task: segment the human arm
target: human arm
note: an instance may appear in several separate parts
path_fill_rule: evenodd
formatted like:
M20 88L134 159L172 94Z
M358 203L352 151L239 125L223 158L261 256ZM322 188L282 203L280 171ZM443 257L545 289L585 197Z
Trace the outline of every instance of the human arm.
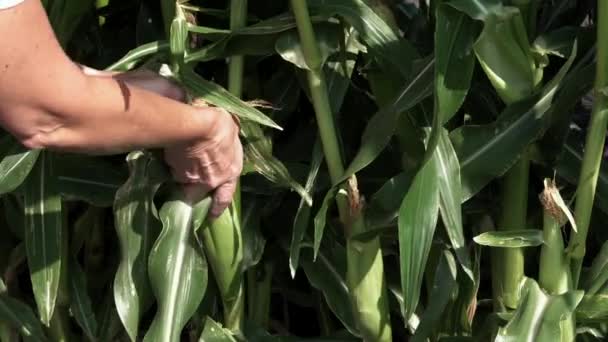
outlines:
M166 98L146 89L145 85L134 86L120 77L88 75L67 57L59 45L40 2L36 0L27 0L19 6L0 11L0 36L2 40L0 51L0 124L27 147L92 154L114 154L141 148L165 148L167 160L175 177L179 182L196 185L197 192L215 191L214 214L229 203L242 165L242 148L238 139L238 128L228 113L218 108L197 108Z

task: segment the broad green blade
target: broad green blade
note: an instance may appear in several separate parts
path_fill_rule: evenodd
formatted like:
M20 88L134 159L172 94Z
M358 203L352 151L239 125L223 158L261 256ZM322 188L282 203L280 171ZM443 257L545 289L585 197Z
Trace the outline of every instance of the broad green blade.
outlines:
M318 13L329 16L333 15L337 15L353 26L360 36L360 38L368 47L371 54L378 59L385 70L398 71L405 78L409 78L411 70L411 62L417 57L417 53L410 43L403 39L369 6L362 0L310 0L306 2L310 8L312 13Z
M260 201L245 199L247 200L242 201L241 221L243 240L243 272L257 265L261 260L264 254L264 250L266 245L266 241L265 237L260 230L261 218L262 217Z
M437 8L435 38L435 53L436 61L435 70L436 110L441 126L456 114L468 93L475 63L475 58L472 48L478 27L475 22L464 14L444 4L438 4Z
M561 81L568 71L576 55L576 49L551 82L547 84L541 95L508 106L495 122L487 125L479 126L462 126L451 132L451 138L460 161L462 182L462 198L463 202L471 198L493 179L502 175L515 163L521 153L533 142L539 137L549 118L545 115L551 107L557 90Z
M292 278L295 277L296 271L299 265L301 243L306 233L309 223L311 208L303 199L300 202L294 219L292 235L289 251L289 265ZM321 146L320 141L317 139L314 146L310 170L306 181L305 190L312 196L318 173L322 163L324 155Z
M492 16L485 21L484 29L475 43L474 49L481 66L498 94L505 103L510 104L530 96L535 92L537 85L541 82L546 61L542 59L537 62L533 55L522 17L518 9L513 7L505 7L500 17Z
M33 291L41 321L48 326L53 315L58 291L61 269L68 265L62 265L61 255L62 245L62 203L55 180L53 155L48 152L42 152L39 157L36 165L26 181L24 195L25 227L25 240L28 263Z
M294 16L291 13L287 12L259 22L250 26L243 27L233 31L224 30L218 31L212 28L213 34L203 35L214 42L192 52L187 54L186 59L186 63L195 62L201 62L224 58L234 55L259 55L266 56L274 53L277 40L280 38L283 32L295 29L296 25ZM316 16L311 17L312 22L326 23L327 16ZM200 27L190 25L189 29L194 32L202 30Z
M532 47L534 52L543 55L552 55L565 58L570 55L573 44L577 37L578 32L578 28L568 26L556 29L556 30L542 34L535 39Z
M437 222L439 209L439 191L437 150L432 157L417 174L408 192L404 198L401 205L398 222L399 234L399 252L401 284L404 300L404 304L401 309L405 320L407 322L418 306L424 274Z
M448 251L443 251L440 257L440 260L436 270L432 288L429 297L429 303L422 316L419 324L414 335L411 340L413 342L424 342L435 333L439 332L438 330L441 325L441 319L444 315L444 311L454 292L458 285L456 281L457 273L457 269L456 262L452 254Z
M575 310L583 297L583 291L571 291L562 295L550 296L543 292L534 280L527 278L521 284L521 300L517 309L507 325L500 329L494 342L562 342L573 341L575 333L572 318Z
M596 256L589 270L584 276L582 283L582 287L586 290L586 295L594 295L608 284L608 242L605 242L599 252Z
M472 271L470 258L465 243L462 219L461 194L460 169L457 156L450 140L447 130L441 128L439 143L437 149L437 164L439 192L440 198L439 207L442 219L452 246L460 264L467 276L473 281L474 277Z
M510 248L533 247L539 246L544 243L543 236L543 231L538 229L530 229L528 230L503 230L486 232L476 236L473 239L477 244L485 246L503 248Z
M120 244L120 261L114 278L113 287L115 304L123 325L132 341L137 339L140 328L140 320L143 314L152 304L152 293L149 282L148 273L148 257L153 244L157 237L161 227L153 200L155 194L161 183L155 173L156 161L151 158L149 154L136 150L128 155L127 160L130 171L130 177L117 192L114 205L114 218L116 230Z
M338 187L332 187L326 194L324 198L321 206L314 218L314 255L313 259L316 260L321 243L324 233L325 225L326 227L327 212L332 204L335 203L335 197L338 191Z
M204 79L193 71L194 70L186 69L181 73L180 77L185 87L193 98L199 98L217 107L223 108L232 114L236 115L241 119L251 121L266 126L277 129L282 130L279 126L261 112L253 107L248 105L244 102L230 93L225 89L215 83L208 81Z
M27 177L36 163L40 152L39 150L29 150L24 147L11 136L7 136L0 141L0 151L2 151L3 156L0 162L0 196L10 192L11 192L21 185Z
M348 167L342 179L344 181L367 166L376 159L381 152L386 148L395 132L399 115L418 104L432 93L434 71L433 73L434 59L430 59L425 61L415 74L408 84L403 87L388 105L382 107L369 121L363 133L361 140L361 145L355 157Z
M276 42L275 47L276 52L285 60L304 70L311 70L311 66L307 65L298 32L293 29L282 34ZM323 66L328 58L333 54L339 50L339 46L343 30L341 26L332 24L324 24L315 27L315 35L321 58L320 65Z
M157 311L153 321L145 336L143 341L164 342L178 341L183 328L196 310L204 295L208 283L207 263L195 239L193 225L195 216L205 218L211 202L209 197L194 205L184 200L183 194L177 193L160 208L160 217L163 224L163 229L149 254L148 271L151 285L157 301Z
M346 260L344 259L346 252L344 248L340 246L334 246L331 251L319 251L315 261L309 248L303 248L300 262L306 276L313 287L322 292L324 298L328 306L336 316L353 335L358 336L358 331L354 315L352 310L349 292L345 277L346 271Z
M391 224L399 215L399 210L404 197L410 187L414 177L413 172L405 171L387 180L371 197L367 212L366 218L368 225L368 229L374 229L384 227Z
M58 187L64 199L69 200L80 200L99 207L108 207L112 206L117 190L124 184L127 179L128 174L121 168L101 158L97 158L73 154L60 154L56 155L56 167Z
M608 293L600 293L602 294L589 295L585 295L579 305L576 309L576 318L578 322L585 323L604 323L608 318Z
M499 14L504 8L501 0L447 0L446 3L463 12L470 16L471 18L479 20L486 20L488 16Z
M47 341L43 328L39 321L32 310L29 306L3 293L0 296L0 320L7 323L12 327L18 330L23 339L28 342L33 341L31 342Z
M169 43L165 41L157 41L142 45L130 51L124 56L119 60L106 68L105 70L110 71L128 71L134 67L145 58L152 55L169 52Z
M69 271L70 303L70 309L79 325L88 338L93 341L97 340L98 327L96 318L92 306L91 299L87 291L86 277L80 266L76 260L72 259L70 263Z
M230 330L224 328L218 323L209 317L206 317L204 329L199 339L199 342L235 342L237 341L233 336Z

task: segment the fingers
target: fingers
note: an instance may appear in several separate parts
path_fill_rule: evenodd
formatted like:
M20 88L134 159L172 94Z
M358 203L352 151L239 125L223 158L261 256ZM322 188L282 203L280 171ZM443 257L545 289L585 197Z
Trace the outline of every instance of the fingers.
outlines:
M213 198L212 204L211 208L209 212L209 217L212 219L219 217L223 212L231 203L237 186L237 180L235 179L226 183L225 183L217 188L214 193Z

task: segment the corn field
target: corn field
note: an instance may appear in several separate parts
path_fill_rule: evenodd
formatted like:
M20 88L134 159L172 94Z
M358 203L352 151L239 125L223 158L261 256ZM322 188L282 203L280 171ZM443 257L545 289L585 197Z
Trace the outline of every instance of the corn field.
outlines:
M184 88L189 104L222 107L239 118L245 165L231 206L216 220L207 220L211 196L193 204L171 176L159 150L137 150L124 155L99 156L28 149L4 131L0 141L0 200L3 212L0 233L0 341L220 341L443 341L608 341L608 171L604 146L608 121L608 1L541 0L229 0L42 0L50 22L63 49L75 63L109 71L151 70Z

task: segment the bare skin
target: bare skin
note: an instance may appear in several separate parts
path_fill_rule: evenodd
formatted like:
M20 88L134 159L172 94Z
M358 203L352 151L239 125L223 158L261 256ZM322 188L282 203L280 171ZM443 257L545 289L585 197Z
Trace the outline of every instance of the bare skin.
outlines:
M183 183L188 194L199 197L213 191L212 216L217 217L231 202L242 167L243 151L238 135L240 128L229 113L219 108L196 108L183 103L183 92L170 82L154 74L138 72L119 74L110 74L79 67L68 58L58 43L39 0L25 0L22 4L0 11L0 35L3 47L0 51L0 125L28 148L92 154L116 154L144 148L164 148L166 160L177 182Z

